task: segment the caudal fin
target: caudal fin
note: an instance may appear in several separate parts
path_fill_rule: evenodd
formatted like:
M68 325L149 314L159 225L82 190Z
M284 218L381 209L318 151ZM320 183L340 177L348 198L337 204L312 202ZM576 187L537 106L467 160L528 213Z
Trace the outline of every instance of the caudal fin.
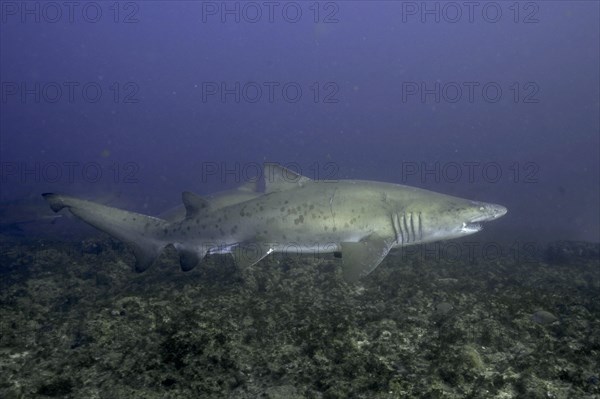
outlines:
M106 206L94 202L52 193L41 194L55 213L66 208L74 215L96 228L132 245L136 258L136 271L144 271L151 265L161 252L167 243L159 239L159 233L168 228L169 223L161 219L137 213Z

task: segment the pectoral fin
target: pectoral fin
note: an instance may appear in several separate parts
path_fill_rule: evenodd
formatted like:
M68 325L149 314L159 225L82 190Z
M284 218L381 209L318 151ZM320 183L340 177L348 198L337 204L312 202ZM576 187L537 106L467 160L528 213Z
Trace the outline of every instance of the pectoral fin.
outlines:
M388 253L390 249L390 245L382 238L375 234L373 234L358 242L345 242L341 243L342 261L342 271L344 279L349 282L355 281L369 274L378 266Z

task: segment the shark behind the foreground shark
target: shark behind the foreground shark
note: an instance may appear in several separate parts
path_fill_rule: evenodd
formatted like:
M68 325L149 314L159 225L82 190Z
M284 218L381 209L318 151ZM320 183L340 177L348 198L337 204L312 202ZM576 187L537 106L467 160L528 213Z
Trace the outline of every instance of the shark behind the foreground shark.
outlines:
M182 193L186 214L185 219L171 222L158 218L126 211L71 197L55 194L43 194L53 210L58 211L66 207L75 215L95 227L132 245L136 258L136 270L142 271L149 267L167 245L171 244L179 251L182 270L191 270L209 253L232 253L237 264L244 266L253 265L272 252L315 253L341 252L343 274L346 280L352 281L369 274L378 266L392 248L460 237L482 230L479 223L497 219L508 211L503 206L467 200L412 187L379 182L350 180L324 181L311 180L275 164L264 164L265 194L257 196L229 196L217 204L191 193Z

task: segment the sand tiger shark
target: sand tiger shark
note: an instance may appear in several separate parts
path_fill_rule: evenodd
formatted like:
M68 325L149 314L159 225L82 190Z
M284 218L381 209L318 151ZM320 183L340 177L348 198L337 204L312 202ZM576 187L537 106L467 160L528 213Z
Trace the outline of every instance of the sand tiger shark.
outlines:
M494 220L506 214L507 209L500 205L469 200L408 186L374 181L346 180L313 180L276 164L268 163L264 165L264 192L258 193L254 189L246 187L239 191L220 196L212 200L185 191L182 196L186 216L171 221L111 207L73 197L51 193L42 194L56 213L64 208L87 223L132 246L136 259L135 269L141 272L149 267L167 245L173 245L178 251L182 270L187 271L200 264L207 254L231 253L236 263L242 267L252 266L271 253L341 253L342 273L346 281L355 281L371 273L393 248L461 237L481 231L481 222Z

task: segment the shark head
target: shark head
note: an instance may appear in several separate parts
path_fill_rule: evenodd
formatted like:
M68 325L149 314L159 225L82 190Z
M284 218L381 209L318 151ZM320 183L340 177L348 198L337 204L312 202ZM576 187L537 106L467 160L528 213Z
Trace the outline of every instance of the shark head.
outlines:
M482 230L481 223L491 221L499 218L507 213L507 208L500 205L475 201L462 200L454 202L446 203L440 207L435 207L428 212L424 212L423 219L423 241L432 241L436 240L456 238L472 234Z
M474 201L470 201L470 206L467 206L460 211L459 212L460 217L458 218L463 221L459 229L466 235L480 231L482 228L480 223L494 220L506 214L508 210L504 206L493 204Z

